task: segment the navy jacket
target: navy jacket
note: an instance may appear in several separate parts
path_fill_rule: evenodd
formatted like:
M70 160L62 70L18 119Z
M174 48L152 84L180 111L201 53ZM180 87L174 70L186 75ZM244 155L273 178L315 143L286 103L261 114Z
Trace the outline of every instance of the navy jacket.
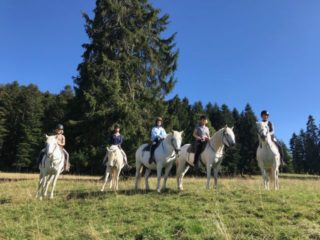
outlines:
M124 137L123 139L122 135L118 135L112 134L109 140L109 144L112 145L120 145L123 143Z

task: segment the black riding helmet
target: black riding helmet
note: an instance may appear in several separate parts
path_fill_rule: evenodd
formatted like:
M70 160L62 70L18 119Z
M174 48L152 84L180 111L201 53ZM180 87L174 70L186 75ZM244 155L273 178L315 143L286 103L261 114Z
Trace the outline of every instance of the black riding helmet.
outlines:
M263 110L262 112L261 110L261 116L265 115L269 116L269 112L267 110Z
M56 127L56 130L64 130L64 128L62 124L58 124Z

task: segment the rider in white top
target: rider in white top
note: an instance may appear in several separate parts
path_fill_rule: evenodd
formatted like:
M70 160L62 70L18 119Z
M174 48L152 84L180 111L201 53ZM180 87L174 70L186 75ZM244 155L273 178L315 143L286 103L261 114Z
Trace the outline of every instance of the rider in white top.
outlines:
M154 156L154 152L161 142L162 141L166 138L167 135L165 130L162 126L162 121L163 121L161 117L159 117L156 119L156 123L154 127L152 128L151 133L151 139L152 143L150 153L150 157L149 161L150 165L154 160L155 162Z

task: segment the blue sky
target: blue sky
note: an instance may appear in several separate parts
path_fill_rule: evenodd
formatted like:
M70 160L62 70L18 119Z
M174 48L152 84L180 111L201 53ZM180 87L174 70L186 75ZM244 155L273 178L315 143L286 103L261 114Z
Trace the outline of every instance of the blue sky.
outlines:
M319 124L320 118L320 79L320 1L282 0L257 1L249 0L172 0L152 1L154 5L170 15L171 22L166 34L177 32L177 46L181 50L176 75L178 82L171 96L177 94L182 97L188 97L191 102L195 101L225 103L232 108L243 109L246 103L250 103L257 114L262 109L269 109L278 137L288 142L292 133L305 127L307 116L312 113ZM81 11L92 13L96 1L70 0L66 1L56 0L47 1L41 0L0 0L0 83L7 83L17 80L22 84L34 83L42 90L58 92L67 84L72 85L72 76L77 75L76 66L81 62L82 44L88 41L84 28L84 21L81 15Z

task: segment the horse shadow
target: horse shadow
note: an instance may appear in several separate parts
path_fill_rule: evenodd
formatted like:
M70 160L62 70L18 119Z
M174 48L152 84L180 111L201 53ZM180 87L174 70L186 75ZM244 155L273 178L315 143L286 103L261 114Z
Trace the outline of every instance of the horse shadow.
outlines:
M82 199L86 199L95 198L102 199L110 197L117 195L133 196L134 195L143 195L147 194L158 195L166 196L167 195L177 194L180 192L177 190L171 189L167 189L163 190L160 194L155 190L148 190L148 191L140 189L139 190L131 189L123 189L121 190L116 191L108 190L103 192L99 191L78 191L80 190L73 191L69 191L66 198L67 200Z

